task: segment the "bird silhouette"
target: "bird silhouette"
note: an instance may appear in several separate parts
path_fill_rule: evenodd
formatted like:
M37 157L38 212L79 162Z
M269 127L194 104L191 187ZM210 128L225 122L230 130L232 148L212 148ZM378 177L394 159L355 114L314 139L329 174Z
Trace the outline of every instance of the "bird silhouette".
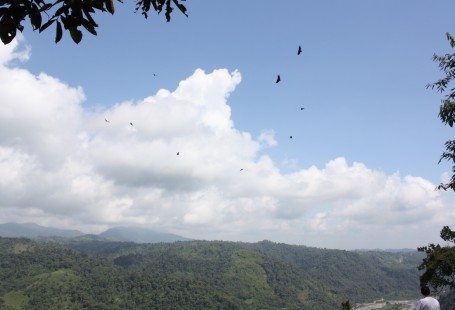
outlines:
M107 119L108 118L105 118L105 122L110 123L109 119L108 121Z
M301 111L305 109L306 108L302 107L300 109Z
M298 54L296 55L300 55L302 53L302 49L300 45L298 49Z
M179 153L178 151L176 155L179 155Z
M154 73L153 72L153 76L157 77L156 76L158 75Z
M294 137L292 135L288 138L292 139Z
M243 171L244 169L245 168L241 168L240 171Z
M279 83L281 80L280 75L277 75L277 78L276 83Z
M128 123L131 125L129 126L133 126L133 123L132 122Z

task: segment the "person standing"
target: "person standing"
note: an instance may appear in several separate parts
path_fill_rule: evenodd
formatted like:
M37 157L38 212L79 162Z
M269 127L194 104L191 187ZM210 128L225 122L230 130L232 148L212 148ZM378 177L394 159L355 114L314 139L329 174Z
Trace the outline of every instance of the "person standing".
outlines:
M434 298L430 296L430 289L426 286L422 286L421 288L421 292L424 297L425 298L420 299L416 305L416 306L415 310L440 310L440 305L437 299Z

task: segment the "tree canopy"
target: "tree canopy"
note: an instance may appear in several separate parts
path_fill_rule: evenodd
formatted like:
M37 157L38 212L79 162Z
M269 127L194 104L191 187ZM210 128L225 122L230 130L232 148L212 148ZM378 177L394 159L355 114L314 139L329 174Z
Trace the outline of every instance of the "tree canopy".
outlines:
M425 286L429 284L439 291L448 287L455 290L455 231L453 231L446 225L441 231L440 235L442 239L449 243L445 246L431 244L427 246L418 248L419 251L427 253L425 257L418 270L425 270L420 279L421 285ZM455 53L448 53L442 56L434 54L433 59L438 65L444 76L436 82L427 86L428 88L435 89L444 94L440 108L439 117L444 124L453 127L455 120L455 87L452 85L455 78ZM445 183L441 183L437 189L450 190L455 191L455 140L450 140L445 142L445 150L441 156L439 162L445 160L452 163L452 177ZM451 47L455 49L455 39L451 34L447 33L446 35Z
M352 304L366 302L382 297L389 299L408 299L417 297L418 273L415 266L421 258L420 253L412 252L391 253L383 252L354 252L303 247L270 242L248 243L217 241L190 241L170 243L142 244L93 240L88 236L82 239L60 239L58 244L47 239L36 241L20 238L0 238L0 309L285 309L339 309L342 302L352 308Z
M79 43L82 39L83 35L82 29L84 29L93 35L97 35L96 29L98 26L93 15L99 12L114 14L115 10L114 0L57 0L48 2L47 0L0 0L0 39L4 44L8 44L16 37L17 31L23 32L27 19L30 23L33 30L41 32L55 24L55 43L59 42L62 38L64 30L68 31L72 39L75 43ZM165 18L169 22L171 19L171 15L175 7L187 17L187 8L181 3L186 0L135 0L136 4L136 11L140 11L145 18L148 18L150 10L154 11L159 14L164 11ZM122 0L118 0L121 4Z
M449 242L449 245L444 246L432 244L417 249L422 252L425 252L427 256L423 260L418 270L425 270L420 279L422 287L429 284L437 290L440 291L445 288L455 289L455 231L450 230L449 226L445 226L441 231L441 237L444 241Z
M339 309L344 310L351 310L352 308L349 300L348 300L346 301L345 301L341 303L341 308Z
M442 56L434 54L433 60L438 63L440 70L444 73L443 77L434 83L427 85L428 88L435 89L444 94L440 108L439 117L444 124L452 127L455 123L455 88L452 81L455 79L455 53L447 54ZM449 140L445 142L445 150L441 156L439 162L446 160L452 164L452 175L449 181L440 184L437 188L446 190L451 189L455 191L455 140ZM455 48L455 39L451 34L447 33L446 36L452 48Z

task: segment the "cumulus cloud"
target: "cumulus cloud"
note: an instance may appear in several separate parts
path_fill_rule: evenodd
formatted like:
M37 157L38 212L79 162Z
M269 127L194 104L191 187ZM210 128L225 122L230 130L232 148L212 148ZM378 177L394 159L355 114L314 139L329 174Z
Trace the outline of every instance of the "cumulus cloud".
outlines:
M258 141L265 147L272 147L277 145L277 141L275 139L275 132L272 130L263 130L260 135L259 134Z
M142 225L195 238L257 241L265 238L283 242L342 248L414 246L426 242L426 234L435 235L442 225L455 222L455 213L443 193L434 190L435 185L420 177L393 175L370 169L361 163L350 163L342 157L331 160L323 167L312 166L284 174L265 152L264 148L277 146L273 130L265 130L256 138L235 128L227 99L241 81L241 72L221 69L208 72L198 69L172 91L163 89L143 100L114 103L104 111L91 111L82 107L85 97L82 87L74 87L44 73L35 75L10 63L15 59L26 59L30 53L16 41L0 49L0 221L32 221L46 225L78 228L93 232L115 225Z
M29 59L31 50L29 46L24 46L20 49L18 49L18 45L24 41L22 34L18 33L15 40L13 40L10 44L2 46L0 50L0 64L4 66L14 60L25 61Z

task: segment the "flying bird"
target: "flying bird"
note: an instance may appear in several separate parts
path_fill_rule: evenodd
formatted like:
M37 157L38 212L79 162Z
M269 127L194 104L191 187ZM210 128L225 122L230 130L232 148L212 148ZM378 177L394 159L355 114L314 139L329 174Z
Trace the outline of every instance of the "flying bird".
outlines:
M156 76L158 75L154 73L153 72L153 76L157 77Z
M179 153L178 151L176 155L179 155Z
M245 168L241 168L240 171L243 171L244 169Z
M294 137L292 135L288 138L292 139Z
M108 121L107 119L108 118L105 118L105 122L110 123L109 119Z
M133 126L133 123L132 122L128 123L131 125L129 126Z
M280 75L277 75L277 78L276 83L279 83L281 80Z
M302 49L300 45L298 49L298 54L296 55L300 55L302 53Z
M300 109L301 111L305 109L306 108L302 107Z

